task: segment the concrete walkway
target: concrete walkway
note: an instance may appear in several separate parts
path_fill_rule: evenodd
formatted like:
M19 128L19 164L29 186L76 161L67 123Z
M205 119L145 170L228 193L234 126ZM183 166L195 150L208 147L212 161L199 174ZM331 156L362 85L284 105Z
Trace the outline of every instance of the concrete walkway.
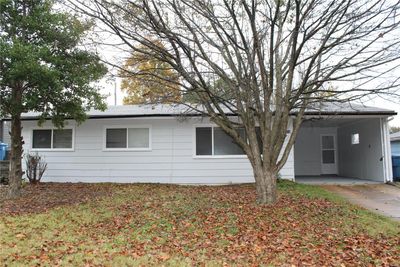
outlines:
M296 176L294 180L298 183L317 185L349 185L370 184L379 184L383 182L381 182L363 179L353 178L338 176Z
M325 189L338 194L349 200L351 202L357 205L361 206L370 210L378 213L392 218L395 220L400 221L400 188L395 186L384 184L365 184L363 185L353 185L349 186L343 185L320 185Z

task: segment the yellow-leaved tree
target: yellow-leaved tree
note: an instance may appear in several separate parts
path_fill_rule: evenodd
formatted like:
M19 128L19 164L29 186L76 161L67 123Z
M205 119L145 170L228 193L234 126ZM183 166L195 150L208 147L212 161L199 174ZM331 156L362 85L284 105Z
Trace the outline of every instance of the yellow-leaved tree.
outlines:
M119 73L120 77L122 77L121 88L122 91L127 93L123 100L124 105L133 104L173 103L180 102L182 97L181 95L179 83L179 76L168 63L162 62L155 57L144 47L135 51L128 57ZM154 45L161 49L165 49L164 45L159 41L154 41Z

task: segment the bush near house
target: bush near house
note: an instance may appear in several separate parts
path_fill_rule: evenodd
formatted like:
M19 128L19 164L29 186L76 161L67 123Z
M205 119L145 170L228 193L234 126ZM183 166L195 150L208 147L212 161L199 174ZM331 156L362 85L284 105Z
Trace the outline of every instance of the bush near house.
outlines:
M208 187L204 186L194 187L169 185L139 184L122 185L112 184L43 184L24 187L24 196L13 202L5 201L0 209L0 263L7 265L56 265L66 266L98 265L133 266L146 265L187 266L202 264L209 266L232 265L311 265L315 266L330 265L360 266L375 265L400 266L400 224L349 204L335 195L315 186L300 185L289 182L278 182L279 196L276 206L255 205L254 185Z
M36 184L40 183L42 177L47 168L47 164L41 156L37 153L35 154L26 154L25 159L26 169L25 173L28 179L31 184Z
M9 161L7 160L1 161L0 159L0 185L4 185L8 184L9 166Z

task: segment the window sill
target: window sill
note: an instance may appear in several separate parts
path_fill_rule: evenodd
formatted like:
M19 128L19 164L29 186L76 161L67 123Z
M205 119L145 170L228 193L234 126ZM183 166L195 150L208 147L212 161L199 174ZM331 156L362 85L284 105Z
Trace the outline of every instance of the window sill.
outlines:
M44 149L37 149L33 148L28 151L30 152L74 152L75 150L70 148L62 149L64 148L56 149L52 149L48 148Z
M193 158L196 159L243 159L248 158L247 155L208 155L202 156L198 155L194 155Z
M148 152L153 150L150 148L103 148L102 152Z

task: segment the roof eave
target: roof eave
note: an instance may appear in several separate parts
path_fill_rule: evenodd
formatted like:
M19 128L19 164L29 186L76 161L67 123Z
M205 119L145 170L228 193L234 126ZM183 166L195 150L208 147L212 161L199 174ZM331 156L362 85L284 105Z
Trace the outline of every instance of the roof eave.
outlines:
M370 116L393 116L397 115L397 113L393 111L367 111L369 112L364 111L360 111L342 112L319 112L315 111L317 112L305 112L305 115L318 116L349 116L353 115ZM292 115L296 115L297 113L298 112L293 112Z
M130 118L153 117L203 117L207 115L200 113L184 113L180 114L172 113L156 113L154 114L115 114L93 115L88 115L88 119L97 119L120 118ZM309 116L394 116L398 114L393 111L387 110L389 111L343 111L345 112L329 111L322 112L314 111L306 111L304 115ZM28 117L22 117L21 120L26 121L32 121L37 120L41 117L37 116L32 116ZM233 113L229 113L225 115L232 116L236 116L238 115ZM290 112L290 115L295 115L299 112ZM4 121L10 121L10 118L3 118ZM51 120L48 117L47 120Z

